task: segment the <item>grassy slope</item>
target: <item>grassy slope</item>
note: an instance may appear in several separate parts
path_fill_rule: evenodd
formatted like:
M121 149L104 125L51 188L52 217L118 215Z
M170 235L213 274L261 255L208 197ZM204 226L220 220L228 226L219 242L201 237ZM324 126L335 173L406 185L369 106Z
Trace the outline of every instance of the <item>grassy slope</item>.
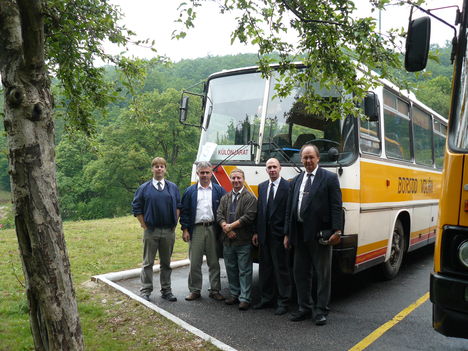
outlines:
M135 268L140 266L142 254L141 231L135 219L130 217L64 223L64 230L72 268L74 284L77 296L85 343L87 350L191 350L195 349L216 350L214 346L206 343L122 294L104 286L92 286L89 281L92 275ZM28 310L20 259L18 253L16 237L14 230L0 230L0 311L0 350L33 350L33 344L29 328ZM187 258L187 244L180 239L181 235L179 230L172 260Z

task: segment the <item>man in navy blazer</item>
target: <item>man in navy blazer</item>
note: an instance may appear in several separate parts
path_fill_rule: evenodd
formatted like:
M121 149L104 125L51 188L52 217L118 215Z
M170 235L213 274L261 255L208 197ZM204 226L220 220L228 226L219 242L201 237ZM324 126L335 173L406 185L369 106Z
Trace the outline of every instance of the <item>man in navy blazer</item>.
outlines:
M201 267L203 260L203 255L206 255L209 272L210 287L209 297L221 302L225 298L220 293L221 288L220 277L220 268L217 247L219 239L220 228L217 223L216 216L221 197L227 192L222 187L211 182L212 172L212 165L208 162L202 161L197 164L196 171L200 181L186 189L182 198L182 204L180 220L181 226L183 232L182 237L185 242L190 242L189 254L190 264L190 268L188 280L189 294L184 298L188 301L197 300L201 295L202 281L203 281Z
M266 171L270 179L259 184L258 191L257 214L257 233L253 236L252 241L255 246L259 246L259 279L260 283L261 299L259 303L253 306L254 309L261 309L274 305L274 300L276 295L276 306L275 315L282 315L286 313L291 291L290 276L288 266L287 253L283 244L284 240L284 229L286 208L289 190L289 182L280 176L281 168L279 161L275 158L271 158L266 163Z
M313 314L316 325L323 325L327 323L328 305L330 297L331 283L332 246L340 243L341 230L343 226L341 189L337 175L318 166L320 156L318 148L311 144L305 144L301 150L301 160L307 172L302 173L295 177L291 182L287 208L286 234L284 242L285 247L294 246L294 263L293 270L297 293L298 311L291 316L291 321L299 321L304 320ZM331 231L332 234L328 242L319 242L319 235L320 231ZM313 277L316 282L313 286L314 291L311 291Z

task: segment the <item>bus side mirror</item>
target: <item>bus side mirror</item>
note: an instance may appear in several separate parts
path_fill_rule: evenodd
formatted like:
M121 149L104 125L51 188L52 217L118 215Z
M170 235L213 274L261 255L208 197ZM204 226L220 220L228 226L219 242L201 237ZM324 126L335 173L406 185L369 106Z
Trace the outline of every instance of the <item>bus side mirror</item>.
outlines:
M182 96L179 109L179 120L182 124L183 123L186 121L188 112L188 107L189 97L187 96Z
M366 116L367 116L369 121L374 122L378 121L379 120L380 112L380 105L378 97L374 92L368 92L367 96L364 99L364 112Z
M335 147L331 147L328 151L328 156L329 160L334 162L338 161L339 157L339 152L337 148Z
M428 57L431 31L431 24L430 17L426 16L411 20L410 20L408 28L406 43L405 68L408 72L415 72L423 70L426 66Z

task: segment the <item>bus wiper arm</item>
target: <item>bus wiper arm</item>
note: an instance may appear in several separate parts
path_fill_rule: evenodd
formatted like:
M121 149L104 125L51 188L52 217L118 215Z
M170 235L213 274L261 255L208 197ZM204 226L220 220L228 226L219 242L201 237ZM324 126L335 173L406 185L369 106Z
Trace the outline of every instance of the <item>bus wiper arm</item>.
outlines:
M240 151L251 145L254 146L258 146L258 145L255 141L251 140L247 142L247 144L242 145L237 149L222 160L213 168L213 172L214 172L226 161L237 154Z
M271 145L272 145L275 147L276 151L280 152L280 153L287 161L292 163L294 167L295 170L299 173L303 172L302 171L300 167L300 166L297 165L286 153L277 143L273 141L271 141L267 142Z

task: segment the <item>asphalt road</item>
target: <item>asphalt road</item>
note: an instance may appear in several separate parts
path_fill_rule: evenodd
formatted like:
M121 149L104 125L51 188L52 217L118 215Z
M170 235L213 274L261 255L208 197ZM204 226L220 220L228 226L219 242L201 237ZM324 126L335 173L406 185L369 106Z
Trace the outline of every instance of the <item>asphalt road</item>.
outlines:
M170 303L160 298L158 286L159 277L155 274L155 290L151 298L155 304L217 339L239 350L259 351L264 350L349 350L373 332L427 293L429 288L429 275L432 268L432 246L408 255L397 278L391 281L381 281L375 269L352 276L342 277L333 282L331 308L327 326L318 327L310 320L299 322L288 321L288 315L274 316L274 309L239 311L236 306L229 306L208 298L208 273L204 264L204 289L201 299L189 303L183 299L188 294L187 285L188 267L180 268L173 271L172 280L173 292L178 298L178 302ZM431 302L427 300L369 345L365 350L468 350L468 340L445 337L435 332L431 326ZM139 277L116 282L137 294L139 286ZM255 265L253 302L258 301L257 280L257 265ZM224 264L221 260L223 288L228 286L224 270ZM222 293L227 294L227 290L223 289ZM296 308L292 304L291 311Z

